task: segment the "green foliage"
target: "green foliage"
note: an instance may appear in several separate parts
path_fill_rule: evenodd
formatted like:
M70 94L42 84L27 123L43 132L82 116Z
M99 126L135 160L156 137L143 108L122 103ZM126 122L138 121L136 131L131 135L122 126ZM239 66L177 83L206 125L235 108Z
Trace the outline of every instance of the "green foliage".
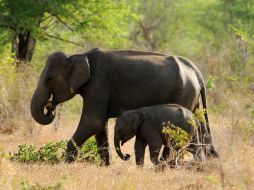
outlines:
M83 145L79 151L78 158L78 160L87 160L95 163L99 163L100 162L100 158L98 152L97 144L94 138L91 138L93 139L89 139L86 143L84 147Z
M215 87L215 83L214 80L215 80L213 76L209 76L206 83L206 89L209 90L213 89Z
M11 90L10 89L14 87L14 82L16 78L15 67L15 63L14 65L15 60L13 59L13 55L12 55L8 53L3 53L1 57L0 58L0 114L0 119L3 118L9 118L11 114L12 110L11 109L12 106L11 105L10 97L14 96L13 95Z
M34 69L26 65L20 66L21 67L16 67L17 62L16 61L13 54L8 53L6 51L0 55L0 120L1 124L0 126L0 130L9 128L7 129L13 130L12 126L15 124L14 128L17 128L17 122L22 121L29 120L31 116L30 111L28 112L31 99L31 95L34 91L34 88L32 88L38 80L37 75L38 75L34 70Z
M37 183L36 184L32 184L27 181L23 181L21 184L21 190L62 190L63 188L63 182L61 181L55 184L51 185L43 186Z
M46 144L38 149L35 145L31 144L25 144L19 145L19 149L17 153L10 153L9 158L11 159L9 160L25 163L39 163L56 164L64 161L65 159L65 153L67 142L65 141L62 141L58 142L50 142ZM100 158L98 154L98 151L96 142L94 138L90 138L85 144L78 152L78 156L77 160L80 161L87 161L93 163L98 163L100 162Z
M204 179L209 182L213 184L219 184L220 182L220 178L219 180L218 176L212 175L206 175L208 176L204 176Z
M240 29L235 27L231 25L230 26L230 27L235 35L238 37L242 38L240 39L251 45L252 46L254 46L254 33L252 30L252 33L247 33L249 32L244 31L244 29Z
M25 163L29 163L36 162L39 160L39 155L35 145L23 144L18 146L20 147L19 148L18 153L16 153L10 156L10 159L13 160Z
M198 122L201 122L206 123L206 120L204 116L207 111L208 110L201 108L197 108L199 109L196 109L194 114L194 118L196 118Z
M171 146L174 148L179 148L181 149L186 148L189 143L191 143L193 136L198 130L198 129L200 126L200 122L206 123L206 121L204 115L206 112L206 110L200 108L196 110L192 118L189 118L187 122L194 128L194 131L192 130L191 129L192 133L188 133L180 127L176 126L170 122L163 122L163 128L162 132L166 135L166 138L169 144L169 146Z
M189 118L187 122L196 130L198 130L198 129L200 126L201 121L202 123L206 123L206 119L205 119L204 115L206 112L206 110L202 108L198 108L197 110L196 108L194 115L193 113L193 117Z
M239 77L236 75L232 75L227 77L228 81L233 82L238 82L239 81Z
M66 141L60 141L60 142L53 143L55 142L50 142L46 144L38 150L38 153L39 157L38 161L48 163L53 164L61 162L64 158L64 155L67 143Z
M183 148L184 147L190 143L192 139L192 136L185 131L179 127L176 126L169 122L164 122L163 125L163 134L165 134L168 142L171 146L179 148Z
M163 51L170 54L177 54L185 56L193 60L196 64L200 64L201 71L210 76L215 76L220 78L226 75L239 74L251 75L254 57L252 53L253 43L250 42L254 32L253 21L254 16L253 9L254 1L236 0L231 1L211 0L193 0L187 1L183 0L173 1L150 1L140 0L138 11L138 22L133 28L132 37L136 45L141 49ZM232 31L236 34L232 36ZM232 29L234 26L235 30Z
M13 57L15 55L7 53L3 53L1 56L0 61L0 81L3 81L9 83L7 84L11 84L13 81L15 77L15 65L14 63L15 61Z
M124 0L117 1L113 0L102 0L98 1L92 0L78 0L74 2L67 0L56 0L52 1L46 0L39 1L31 0L0 0L0 26L1 30L0 37L0 44L5 45L9 43L15 44L20 42L20 34L24 34L26 36L29 32L33 37L33 38L41 40L42 42L50 38L57 39L69 43L73 41L73 44L84 47L84 41L89 42L93 41L100 42L111 47L117 47L122 46L127 43L127 39L129 32L127 23L133 18L132 7L133 4L130 4ZM18 46L16 47L12 46L12 50L17 51ZM26 51L24 49L20 51Z

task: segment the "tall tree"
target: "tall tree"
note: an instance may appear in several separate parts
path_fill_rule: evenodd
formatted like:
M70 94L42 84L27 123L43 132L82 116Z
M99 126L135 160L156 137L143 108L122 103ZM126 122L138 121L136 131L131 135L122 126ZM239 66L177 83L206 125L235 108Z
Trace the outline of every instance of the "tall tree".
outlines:
M46 39L53 38L78 45L83 47L83 44L79 42L73 42L70 37L66 38L61 37L58 28L64 29L73 32L73 36L78 34L81 37L82 41L91 39L104 40L112 40L111 44L119 37L125 33L127 25L126 23L127 17L130 13L129 5L123 0L102 0L98 1L94 0L78 0L74 1L66 0L4 0L0 0L0 26L1 30L0 35L0 43L6 43L11 42L11 49L16 55L18 60L23 61L31 61L36 44L36 39Z

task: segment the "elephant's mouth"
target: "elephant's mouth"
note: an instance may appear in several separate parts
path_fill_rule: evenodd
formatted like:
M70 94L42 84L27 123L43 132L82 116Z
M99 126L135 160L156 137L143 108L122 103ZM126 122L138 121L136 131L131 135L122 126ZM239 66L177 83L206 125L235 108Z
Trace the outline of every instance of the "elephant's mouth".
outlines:
M121 146L123 146L126 142L125 136L124 138L121 138L123 139L119 142L121 142Z
M55 116L56 110L55 112L56 106L54 106L51 99L49 100L48 100L44 108L44 113L47 117L48 116L53 119Z

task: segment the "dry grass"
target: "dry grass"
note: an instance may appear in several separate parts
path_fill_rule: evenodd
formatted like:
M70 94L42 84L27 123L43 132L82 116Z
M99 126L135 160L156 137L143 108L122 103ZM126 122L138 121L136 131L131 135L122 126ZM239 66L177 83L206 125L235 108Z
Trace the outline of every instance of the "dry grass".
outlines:
M210 115L214 139L214 142L221 156L220 160L215 159L204 163L197 167L177 169L167 169L163 172L156 173L146 153L145 168L141 170L136 168L133 155L128 162L123 161L116 157L113 145L113 119L109 123L109 137L112 156L112 165L108 167L101 167L94 165L82 163L52 165L26 164L13 163L5 159L0 159L0 189L21 189L21 181L28 181L32 184L39 184L44 186L62 181L63 189L92 189L105 190L110 189L115 190L124 189L122 190L137 189L189 189L252 189L254 184L254 151L252 138L249 133L245 133L241 126L248 124L249 120L245 118L239 118L235 115L229 113L224 116ZM61 119L61 126L56 132L53 125L47 126L43 126L33 123L33 130L27 130L25 125L20 127L18 131L12 134L1 135L0 144L0 149L5 152L17 150L19 144L24 143L33 143L38 145L42 145L50 141L56 141L70 138L74 131L79 121L79 116L66 117ZM124 152L133 153L133 139L122 148Z

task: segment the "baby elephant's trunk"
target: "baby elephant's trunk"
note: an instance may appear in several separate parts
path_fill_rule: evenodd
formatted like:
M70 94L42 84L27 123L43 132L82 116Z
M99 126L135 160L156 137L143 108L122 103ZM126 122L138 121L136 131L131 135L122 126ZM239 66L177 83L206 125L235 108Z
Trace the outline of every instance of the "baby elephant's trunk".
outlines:
M115 148L118 155L122 160L127 160L131 157L130 156L129 154L123 155L123 154L120 148L120 140L116 138L115 137L114 142Z

